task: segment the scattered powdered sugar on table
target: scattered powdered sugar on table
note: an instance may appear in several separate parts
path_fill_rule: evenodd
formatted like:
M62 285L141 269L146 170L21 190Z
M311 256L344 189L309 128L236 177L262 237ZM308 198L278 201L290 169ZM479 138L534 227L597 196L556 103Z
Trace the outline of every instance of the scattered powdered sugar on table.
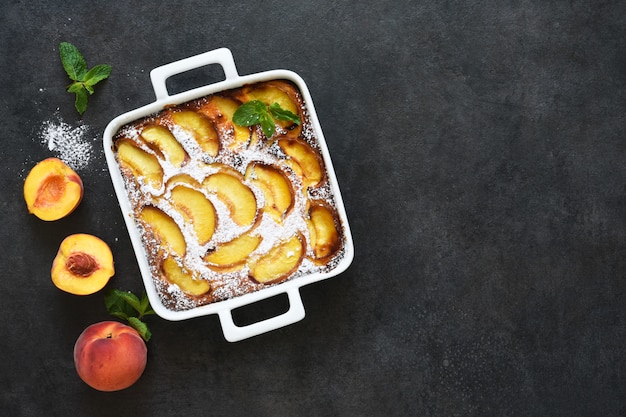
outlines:
M93 155L93 147L92 142L93 138L89 134L89 127L81 122L76 125L71 125L65 122L57 115L55 119L48 120L43 123L39 135L42 143L60 159L73 169L78 170L85 168L89 163Z

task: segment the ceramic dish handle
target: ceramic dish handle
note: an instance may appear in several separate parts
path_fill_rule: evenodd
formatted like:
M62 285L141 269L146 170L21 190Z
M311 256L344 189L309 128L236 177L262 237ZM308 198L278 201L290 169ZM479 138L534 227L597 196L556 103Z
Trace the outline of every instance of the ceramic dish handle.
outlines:
M228 342L235 342L292 324L303 319L305 315L305 311L298 288L291 288L286 291L289 301L290 306L288 311L280 315L268 319L244 326L237 326L234 322L232 316L232 310L223 310L218 312L224 336Z
M218 64L222 66L227 81L238 77L238 75L231 51L227 48L221 48L164 65L153 69L150 73L150 77L157 100L163 99L169 97L166 85L166 80L171 76L212 64Z

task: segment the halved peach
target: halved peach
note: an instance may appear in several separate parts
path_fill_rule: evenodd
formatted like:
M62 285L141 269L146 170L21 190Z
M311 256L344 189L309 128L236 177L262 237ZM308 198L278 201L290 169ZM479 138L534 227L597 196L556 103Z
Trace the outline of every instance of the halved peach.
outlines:
M219 149L219 137L215 128L209 119L205 116L197 112L190 110L182 110L184 111L172 112L172 119L174 123L191 134L204 152L213 157L217 156Z
M132 140L126 139L120 139L116 144L118 160L121 166L129 169L138 180L142 180L157 190L161 187L163 179L163 169L155 156L139 148Z
M229 172L217 172L207 177L203 182L203 187L208 191L216 194L219 199L228 207L232 220L240 226L248 226L253 224L257 214L257 203L254 194L247 185L243 183L244 178L240 175L234 175Z
M251 133L251 129L246 126L240 126L233 123L232 120L233 115L241 104L237 99L217 95L213 95L209 100L207 104L200 109L201 112L213 120L215 124L225 130L232 130L233 134L233 142L228 145L232 150L248 143Z
M267 284L276 283L286 279L297 270L303 258L305 251L303 237L298 233L290 238L277 244L266 253L248 261L249 271L250 278L260 283Z
M310 242L316 263L324 263L337 253L341 246L340 234L337 228L337 217L336 213L330 206L323 202L313 202L310 207L308 214L307 225L309 230Z
M27 176L24 183L23 192L28 211L42 220L49 221L58 220L72 213L81 202L84 190L82 181L78 174L58 158L47 158L34 166Z
M290 166L302 180L305 187L314 187L320 184L324 177L324 171L322 165L321 159L316 151L307 143L303 140L289 137L283 137L278 140L278 145L289 158L287 162Z
M257 234L245 233L228 242L220 244L215 250L208 253L204 256L204 260L210 264L220 267L230 267L243 264L250 254L258 247L262 240L262 237Z
M183 268L176 260L171 257L168 257L163 260L162 271L165 278L170 282L176 285L185 293L195 296L200 296L210 291L211 287L208 281L198 277L196 277L188 270Z
M74 234L65 238L61 244L52 265L51 278L56 287L66 292L77 295L86 295L95 293L103 288L114 274L114 266L112 253L108 245L98 237L87 234Z
M292 207L294 202L291 183L280 169L271 165L267 165L260 163L252 163L247 167L245 176L252 184L257 186L263 193L265 200L264 209L276 222L280 223Z
M145 206L141 211L139 217L143 223L154 236L157 239L168 249L180 256L184 256L186 252L186 243L183 235L179 227L171 217L158 208L151 206Z
M186 186L178 185L171 190L171 200L174 208L180 212L188 223L191 223L200 244L205 244L212 238L216 225L216 213L213 205L202 192Z
M149 125L143 129L140 136L148 144L159 153L175 167L180 167L187 158L187 154L183 147L176 139L169 129L160 125Z

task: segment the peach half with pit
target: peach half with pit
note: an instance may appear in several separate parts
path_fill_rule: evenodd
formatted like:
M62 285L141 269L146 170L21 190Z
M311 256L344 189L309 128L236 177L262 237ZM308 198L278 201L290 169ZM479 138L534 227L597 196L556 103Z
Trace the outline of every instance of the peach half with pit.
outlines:
M41 220L50 221L58 220L72 213L78 206L82 199L84 190L82 181L79 175L63 161L57 158L48 158L41 161L34 166L25 179L23 190L24 197L29 212L33 214Z
M66 292L77 295L89 295L101 290L115 273L112 253L108 245L98 237L87 234L74 234L65 238L60 245L58 252L52 264L51 275L52 280L56 287Z
M131 327L115 321L103 321L88 326L79 336L75 343L73 353L75 368L79 376L86 384L99 391L118 391L129 387L139 380L145 369L147 362L147 346L137 331Z

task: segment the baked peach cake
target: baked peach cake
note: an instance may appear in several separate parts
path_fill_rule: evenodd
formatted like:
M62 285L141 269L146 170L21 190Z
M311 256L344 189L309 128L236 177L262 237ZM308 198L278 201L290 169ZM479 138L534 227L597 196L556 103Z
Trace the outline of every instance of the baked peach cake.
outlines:
M184 310L238 296L305 275L332 270L344 253L343 232L323 158L301 95L294 84L284 79L252 84L210 95L182 104L168 107L157 113L123 126L114 136L113 150L120 169L146 253L157 291L166 307L173 310ZM240 122L242 109L258 105L269 111L249 114L246 123Z

